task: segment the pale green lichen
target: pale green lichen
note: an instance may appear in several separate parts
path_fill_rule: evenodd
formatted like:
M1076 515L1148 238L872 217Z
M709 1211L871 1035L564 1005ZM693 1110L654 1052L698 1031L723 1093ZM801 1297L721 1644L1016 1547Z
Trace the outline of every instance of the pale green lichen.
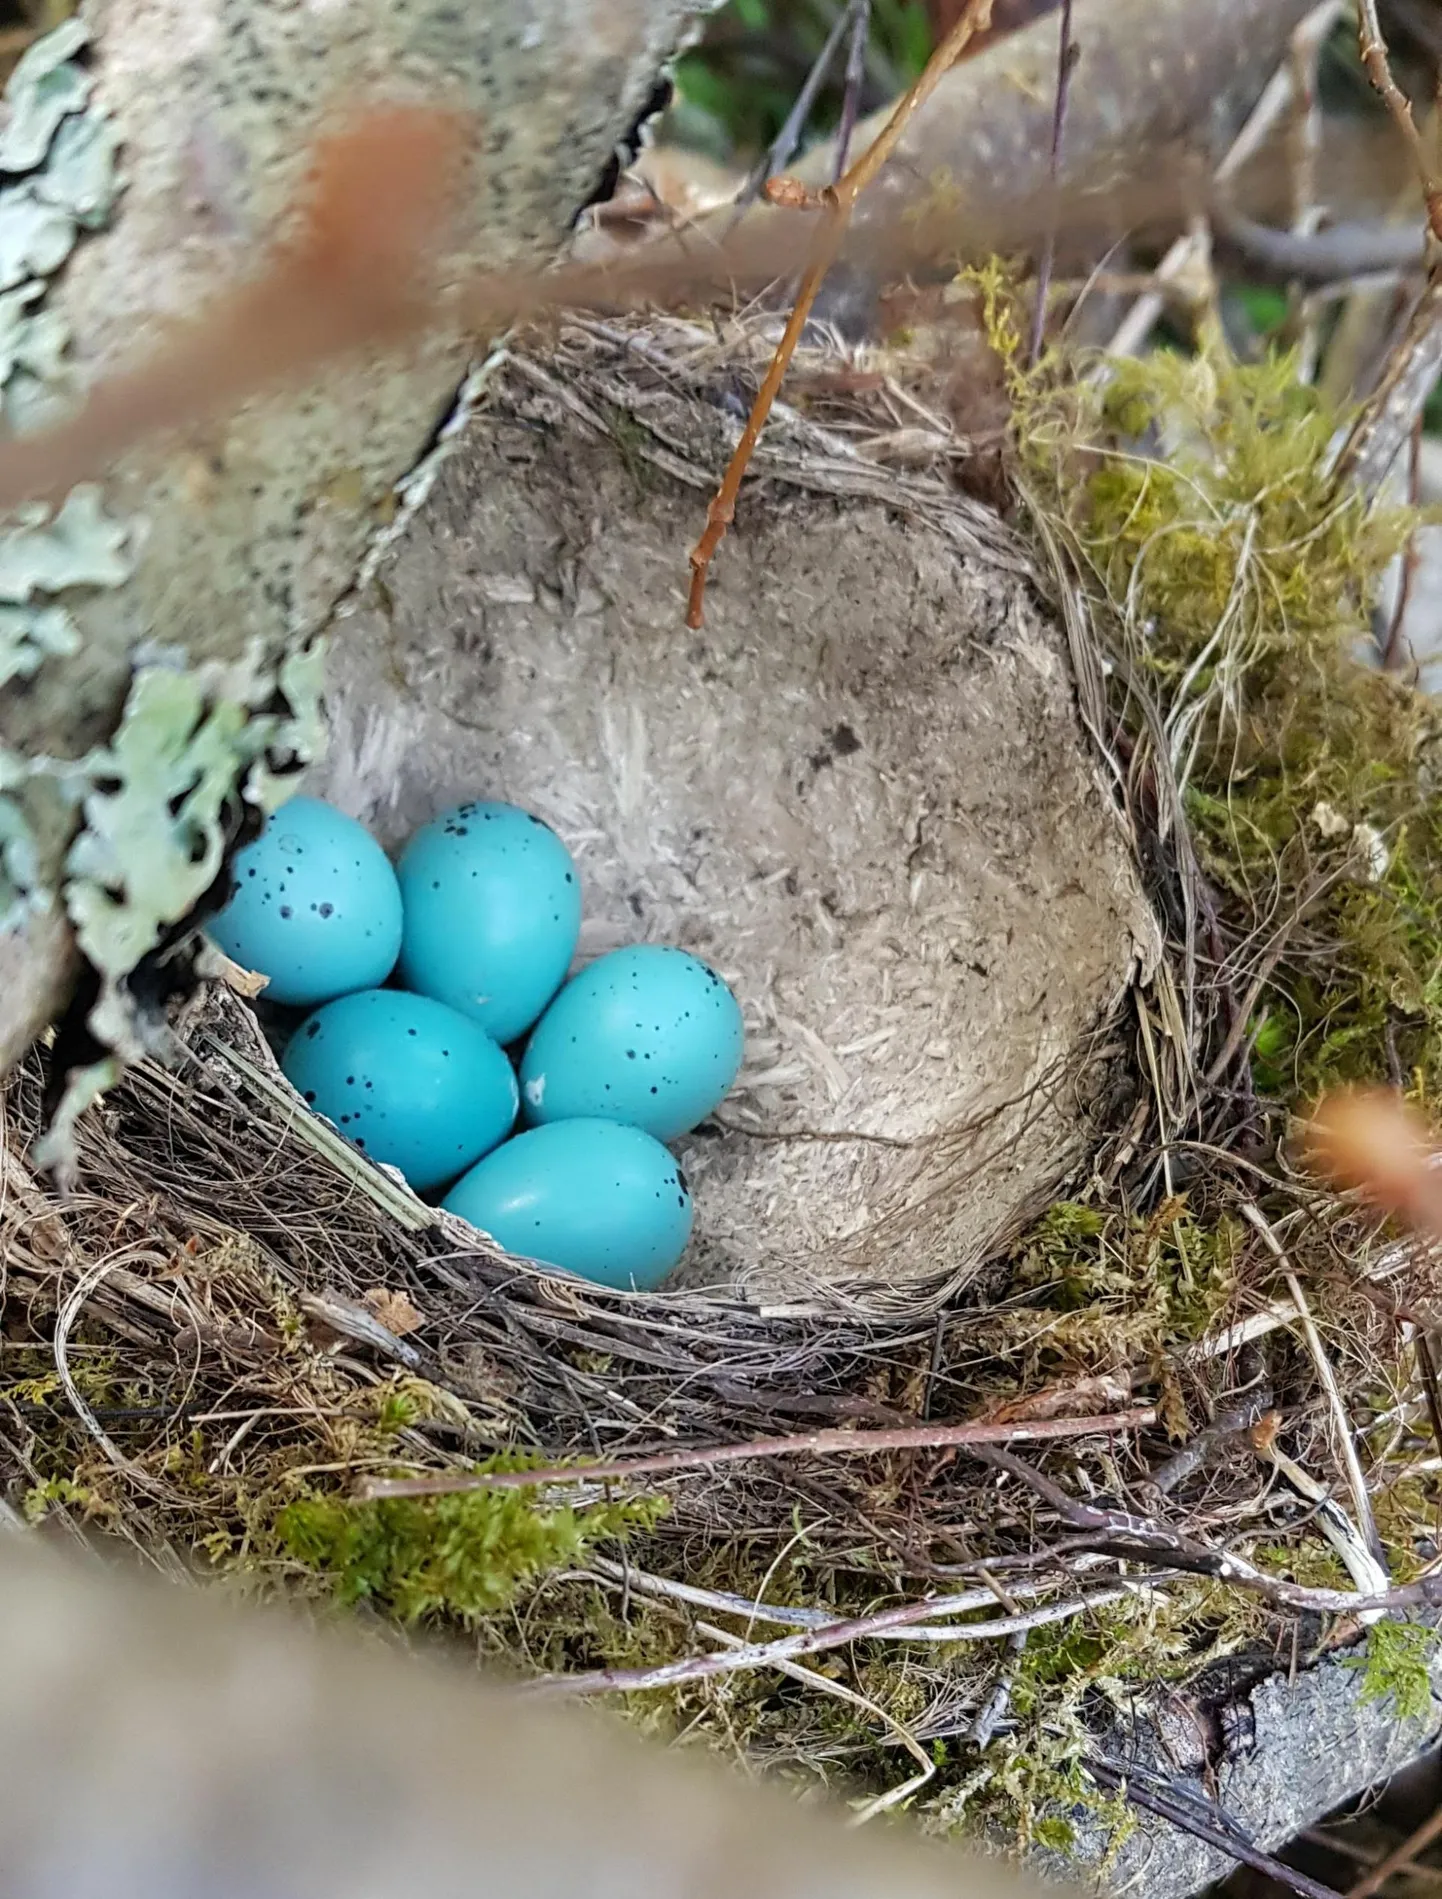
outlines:
M271 669L254 654L234 665L211 664L190 668L161 654L139 667L112 743L85 761L90 783L82 798L83 825L66 858L65 900L81 949L103 980L102 996L89 1021L103 1044L133 1056L141 1046L123 988L124 978L160 941L166 930L186 917L219 875L225 850L225 808L254 772L259 803L274 804L283 788L274 768L308 763L318 738L321 653L316 646Z
M267 811L282 801L293 772L321 749L319 642L274 664L259 648L234 665L188 666L182 654L139 653L120 723L109 744L73 763L0 754L0 925L62 896L80 946L101 978L101 994L88 1022L99 1043L124 1059L138 1055L146 1040L125 988L126 977L216 882L225 852L227 808L241 795ZM89 36L83 23L73 19L29 49L7 88L8 117L0 139L0 170L12 179L0 192L0 410L13 429L31 427L48 407L66 401L68 330L61 315L45 306L48 280L67 259L81 231L105 225L119 191L116 130L91 101L92 81L77 59ZM139 526L109 517L96 488L75 489L57 510L19 510L0 534L0 684L33 676L50 660L75 654L80 635L64 601L70 589L119 589L133 574ZM45 887L24 810L14 794L44 779L49 798L74 801L82 824L65 860L62 893ZM75 1075L45 1148L53 1160L64 1158L76 1116L116 1077L116 1062L103 1058Z
M43 163L64 120L87 106L92 88L90 76L74 61L89 39L89 30L81 19L72 17L33 43L18 60L5 93L9 116L0 135L0 171L17 174L31 171Z
M90 37L84 22L72 18L32 45L18 63L6 90L7 117L0 133L0 172L11 179L0 191L0 414L11 429L24 431L65 394L67 331L63 318L44 304L50 280L70 256L80 230L98 228L108 216L118 190L116 135L106 116L91 107L92 80L77 58ZM75 654L78 632L59 598L69 587L110 588L122 586L131 574L132 529L105 516L96 490L84 488L69 496L53 518L43 508L20 511L0 537L0 686L31 677L49 660ZM55 904L57 893L41 884L35 842L21 802L11 794L55 769L44 762L0 752L0 929Z

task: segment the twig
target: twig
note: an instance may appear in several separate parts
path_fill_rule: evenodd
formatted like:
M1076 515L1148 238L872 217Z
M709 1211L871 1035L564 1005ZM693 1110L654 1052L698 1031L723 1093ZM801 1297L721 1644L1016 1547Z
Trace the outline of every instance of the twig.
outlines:
M1049 180L1054 191L1058 184L1071 77L1081 51L1072 37L1073 0L1061 0L1058 63L1049 160ZM1039 362L1044 344L1046 312L1055 258L1056 228L1054 219L1047 232L1038 266L1029 358L1032 368Z
M1161 1792L1138 1784L1136 1778L1114 1764L1091 1758L1086 1764L1088 1772L1103 1785L1120 1792L1130 1803L1177 1827L1235 1860L1260 1872L1305 1899L1341 1899L1341 1895L1261 1850L1222 1824L1214 1824L1187 1804Z
M1375 494L1401 448L1418 423L1427 398L1442 368L1442 280L1435 269L1379 382L1368 399L1341 448L1336 467L1337 479L1369 496ZM1442 237L1442 190L1408 101L1393 77L1375 0L1359 0L1359 48L1365 69L1411 149L1422 186L1429 230L1434 238Z
M1009 1451L978 1446L973 1455L1020 1478L1066 1522L1085 1536L1087 1547L1122 1558L1210 1577L1256 1594L1280 1609L1361 1616L1370 1612L1442 1606L1442 1574L1434 1572L1391 1590L1374 1593L1305 1586L1266 1573L1235 1552L1220 1550L1151 1519L1079 1502L1034 1466Z
M846 170L851 142L859 113L861 92L871 20L871 0L854 0L852 34L845 76L841 115L837 138L833 182L839 182Z
M1166 287L1179 287L1206 265L1208 248L1206 228L1196 225L1188 233L1174 241L1154 274L1155 288L1141 296L1129 312L1110 343L1108 354L1131 356L1140 352L1164 307ZM1274 72L1242 129L1214 173L1216 184L1227 185L1260 150L1277 122L1292 103L1296 87L1296 66L1294 57ZM1341 8L1340 0L1323 0L1299 23L1292 36L1294 46L1310 37L1320 39L1329 31Z
M1380 658L1383 671L1396 670L1408 645L1404 637L1404 627L1422 557L1416 528L1409 534L1402 558L1398 593ZM1414 510L1420 508L1423 428L1420 416L1411 434L1408 475L1408 502Z
M1346 1474L1359 1527L1375 1561L1385 1569L1384 1555L1367 1486L1341 1392L1299 1280L1274 1230L1254 1202L1243 1201L1239 1210L1284 1270L1285 1279L1309 1353L1328 1401L1334 1423L1338 1452Z
M1434 1843L1442 1833L1442 1805L1347 1892L1346 1899L1373 1899L1390 1877Z
M1442 1394L1439 1390L1437 1371L1425 1328L1419 1325L1415 1333L1413 1344L1435 1446L1438 1452L1442 1454Z
M834 1612L825 1608L776 1604L736 1593L715 1590L638 1570L633 1564L624 1565L593 1555L588 1560L591 1569L610 1582L627 1582L633 1591L744 1619L794 1628L817 1628L830 1626L837 1620ZM938 1621L992 1606L999 1599L996 1585L963 1591L936 1599L933 1610ZM1040 1583L1020 1583L1006 1593L1014 1600L1003 1602L1010 1613L1021 1613L1018 1600L1038 1597L1051 1585ZM924 1628L899 1632L898 1639L913 1640L930 1633ZM1090 1606L1098 1606L1099 1597L1086 1598ZM1118 1591L1118 1599L1128 1592Z
M1344 1513L1327 1488L1282 1451L1275 1442L1276 1420L1261 1420L1249 1435L1253 1450L1264 1461L1270 1463L1289 1484L1315 1508L1316 1520L1359 1589L1368 1592L1387 1589L1390 1579L1386 1568L1368 1549L1356 1527ZM1366 1611L1357 1619L1369 1625L1381 1619L1381 1611Z
M1230 208L1218 204L1214 215L1219 232L1250 262L1277 277L1309 284L1327 284L1368 275L1417 270L1426 260L1426 241L1416 227L1361 221L1336 224L1317 232L1293 232L1259 224Z
M638 1691L681 1685L739 1671L775 1666L799 1656L824 1652L923 1624L937 1615L938 1599L928 1599L836 1622L764 1643L749 1643L710 1654L688 1657L652 1667L627 1670L603 1669L571 1675L543 1677L525 1687L524 1692L543 1697ZM1076 1600L1050 1604L1020 1614L947 1630L952 1641L989 1641L1058 1622L1097 1607L1109 1606L1132 1591L1115 1588Z
M706 525L690 556L692 578L685 624L694 631L703 624L705 588L709 567L733 518L740 487L824 279L836 257L854 203L886 163L909 122L977 32L989 26L993 0L969 0L954 28L932 55L920 77L899 102L881 133L857 162L834 185L823 189L814 201L800 186L791 192L774 188L770 194L774 202L820 206L823 216L793 309L719 488L709 508Z
M1045 1442L1137 1430L1156 1422L1156 1411L1148 1406L1089 1418L1067 1418L1015 1423L970 1422L872 1430L836 1429L647 1455L598 1463L560 1465L512 1472L464 1473L431 1478L372 1480L360 1492L364 1500L444 1494L460 1491L529 1488L545 1485L619 1481L631 1477L666 1475L762 1458L804 1455L867 1455L913 1449L970 1448L1019 1441Z
M1386 41L1381 29L1376 0L1358 0L1359 55L1373 87L1378 92L1410 148L1417 166L1427 211L1429 225L1435 235L1442 237L1442 188L1432 167L1431 155L1416 125L1411 106L1392 74Z
M1257 1359L1256 1370L1242 1390L1232 1393L1232 1402L1216 1411L1213 1421L1151 1473L1149 1483L1151 1490L1167 1496L1190 1476L1210 1462L1223 1446L1246 1433L1271 1407L1272 1391L1260 1361L1262 1356L1252 1348L1244 1348L1247 1359Z
M745 181L737 196L730 226L731 230L760 194L769 180L786 169L795 153L849 24L854 24L858 16L869 15L869 0L849 0L848 6L839 13L805 79L793 105L777 135Z
M1369 497L1377 493L1402 446L1414 430L1442 368L1442 278L1433 273L1378 384L1358 416L1338 455L1335 472L1337 481Z

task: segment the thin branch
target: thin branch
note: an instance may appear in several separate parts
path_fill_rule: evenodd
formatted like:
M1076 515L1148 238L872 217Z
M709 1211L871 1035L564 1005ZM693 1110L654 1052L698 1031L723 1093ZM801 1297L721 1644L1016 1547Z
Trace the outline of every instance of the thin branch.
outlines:
M837 138L833 182L839 182L846 172L851 141L859 115L861 91L865 68L865 58L871 23L871 0L854 0L852 33L845 76L841 115Z
M936 1617L939 1599L927 1599L836 1622L764 1643L748 1643L647 1668L598 1670L571 1675L542 1677L521 1691L530 1695L546 1697L641 1691L692 1683L735 1672L776 1666L800 1656L825 1652L921 1624ZM1079 1599L1045 1605L1021 1614L947 1630L948 1638L955 1641L990 1641L1058 1622L1098 1607L1110 1606L1134 1590L1114 1587Z
M798 147L817 100L848 28L860 16L869 16L869 0L849 0L849 6L839 13L799 92L790 112L772 143L745 181L736 199L731 228L758 197L770 179L786 169Z
M1220 1550L1149 1518L1079 1502L1034 1466L1009 1451L978 1446L973 1455L1020 1478L1067 1523L1086 1537L1086 1547L1125 1559L1206 1576L1253 1593L1281 1609L1361 1616L1373 1611L1442 1607L1442 1574L1434 1572L1388 1591L1372 1593L1305 1586L1266 1573L1235 1552Z
M1442 237L1442 191L1426 143L1416 125L1411 105L1396 81L1391 69L1387 44L1381 28L1376 0L1358 0L1359 52L1362 63L1374 88L1379 94L1410 148L1417 167L1426 205L1429 225L1435 235Z
M1412 600L1417 576L1421 563L1421 551L1418 530L1414 527L1408 538L1402 557L1398 591L1386 637L1381 649L1380 662L1383 672L1398 670L1410 660L1411 654L1404 630ZM1408 504L1414 510L1421 510L1423 426L1420 416L1413 428L1410 443L1408 475Z
M1434 273L1413 310L1404 334L1392 354L1383 375L1358 416L1338 455L1335 472L1339 485L1349 486L1367 497L1375 495L1419 421L1442 368L1442 278Z
M1236 1861L1262 1873L1304 1899L1342 1899L1337 1892L1290 1867L1256 1847L1226 1824L1226 1815L1219 1815L1216 1823L1194 1809L1191 1804L1144 1785L1122 1767L1093 1758L1086 1763L1088 1772L1100 1783L1121 1793L1131 1804L1171 1824Z
M1442 369L1442 280L1435 269L1377 386L1373 390L1342 447L1336 467L1337 479L1369 495L1375 494L1419 420L1426 401ZM1429 231L1434 238L1442 237L1442 191L1426 143L1416 125L1411 106L1393 76L1375 0L1358 0L1360 57L1370 79L1405 138L1415 160L1423 192Z
M1065 1418L1016 1423L971 1422L953 1425L935 1424L872 1430L834 1429L598 1462L494 1473L459 1473L438 1477L372 1480L360 1489L362 1500L446 1494L463 1491L532 1488L544 1485L607 1482L680 1473L762 1458L807 1455L868 1455L916 1449L970 1448L1015 1442L1044 1442L1113 1434L1146 1428L1157 1420L1154 1408L1142 1407L1089 1418Z
M1072 37L1073 0L1061 0L1058 64L1049 159L1049 180L1054 190L1058 186L1071 77L1081 51ZM1028 363L1033 367L1039 362L1044 344L1046 312L1055 258L1056 228L1054 222L1047 233L1038 268Z

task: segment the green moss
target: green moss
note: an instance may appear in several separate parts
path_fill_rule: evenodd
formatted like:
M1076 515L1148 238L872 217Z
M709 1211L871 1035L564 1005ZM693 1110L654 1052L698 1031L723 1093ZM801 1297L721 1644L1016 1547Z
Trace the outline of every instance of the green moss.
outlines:
M327 1579L342 1604L369 1602L405 1624L443 1616L470 1623L503 1607L546 1572L578 1562L594 1543L654 1524L661 1506L649 1499L575 1507L546 1505L528 1490L482 1490L430 1498L385 1500L363 1503L326 1495L308 1495L289 1503L276 1518L275 1531L280 1550L293 1561ZM519 1468L517 1458L490 1460L479 1471Z
M1210 331L1193 358L1165 352L1118 366L1104 392L1023 385L1017 436L1024 484L1062 523L1080 573L1107 619L1123 630L1127 666L1158 703L1198 860L1235 940L1257 929L1279 953L1252 1011L1253 1075L1260 1092L1289 1106L1327 1086L1402 1071L1427 1095L1442 1082L1442 827L1435 791L1442 754L1442 710L1407 685L1357 661L1380 577L1418 517L1337 489L1329 459L1345 417L1329 411L1284 354L1240 365ZM1164 453L1142 455L1133 437L1156 435Z
M1229 1304L1235 1293L1242 1250L1242 1227L1226 1215L1215 1215L1209 1222L1191 1215L1184 1196L1170 1198L1148 1217L1065 1202L1051 1207L1028 1236L1015 1261L1014 1285L1037 1293L1037 1303L1065 1316L1060 1324L1047 1328L1043 1350L1052 1357L1076 1364L1110 1365L1123 1353L1158 1352L1199 1336Z
M1424 1625L1386 1620L1371 1627L1363 1654L1343 1657L1343 1665L1357 1670L1361 1673L1360 1696L1364 1702L1390 1701L1398 1720L1421 1720L1431 1715L1433 1704L1431 1665L1437 1647L1437 1630Z

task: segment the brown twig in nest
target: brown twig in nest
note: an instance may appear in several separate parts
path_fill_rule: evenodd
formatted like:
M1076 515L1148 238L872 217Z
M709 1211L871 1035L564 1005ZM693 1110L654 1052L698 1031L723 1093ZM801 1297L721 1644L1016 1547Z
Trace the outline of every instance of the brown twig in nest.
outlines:
M436 1495L481 1488L531 1488L551 1483L604 1482L714 1468L726 1464L766 1458L796 1456L870 1455L907 1450L960 1448L1015 1442L1052 1442L1142 1429L1156 1422L1156 1411L1149 1407L1136 1407L1129 1411L1088 1417L1040 1419L1029 1423L968 1422L946 1426L921 1425L890 1430L833 1430L638 1456L612 1463L553 1467L477 1478L371 1480L361 1490L366 1498Z

